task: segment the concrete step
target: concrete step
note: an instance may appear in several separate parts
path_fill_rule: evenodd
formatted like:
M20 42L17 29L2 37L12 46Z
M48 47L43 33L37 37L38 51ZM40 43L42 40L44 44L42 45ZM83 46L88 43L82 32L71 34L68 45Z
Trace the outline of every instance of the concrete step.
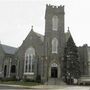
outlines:
M56 78L49 78L47 82L44 84L51 85L66 85L66 83L60 79Z

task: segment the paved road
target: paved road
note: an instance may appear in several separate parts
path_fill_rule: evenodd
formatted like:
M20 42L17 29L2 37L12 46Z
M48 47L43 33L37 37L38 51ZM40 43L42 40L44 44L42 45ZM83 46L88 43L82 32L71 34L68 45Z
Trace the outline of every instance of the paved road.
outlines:
M48 85L44 86L46 85L42 86L35 86L34 89L36 88L38 90L90 90L90 86L79 86L67 85L62 86L58 85L48 86L50 85L46 86Z
M4 86L0 85L0 90L3 90L1 89L6 90L90 90L90 86L46 86L40 87L42 86L35 87L31 89L27 89L19 87L8 86Z
M64 90L90 90L90 86L68 86L67 88L61 89Z

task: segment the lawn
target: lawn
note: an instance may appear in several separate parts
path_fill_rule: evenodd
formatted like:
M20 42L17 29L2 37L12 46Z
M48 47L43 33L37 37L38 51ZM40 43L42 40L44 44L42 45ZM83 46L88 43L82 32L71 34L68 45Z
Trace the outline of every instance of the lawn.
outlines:
M17 85L30 86L41 85L41 83L33 82L20 81L0 81L0 84L8 84L13 85Z

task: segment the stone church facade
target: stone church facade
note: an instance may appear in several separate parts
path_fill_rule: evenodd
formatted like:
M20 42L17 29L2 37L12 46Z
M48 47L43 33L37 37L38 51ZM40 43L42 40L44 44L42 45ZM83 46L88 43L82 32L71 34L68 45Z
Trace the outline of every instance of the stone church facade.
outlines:
M18 48L16 48L5 45L0 44L0 77L3 78L8 78L15 77L18 79L29 79L36 80L38 76L39 77L40 77L42 82L46 82L47 81L51 78L56 78L59 80L63 79L62 78L62 69L63 71L62 64L63 66L62 62L64 58L63 53L64 55L64 49L67 42L71 35L69 30L66 34L64 30L65 20L64 14L65 16L64 7L65 6L58 6L46 5L45 20L45 35L41 35L41 34L35 32L32 27L30 32L23 42L21 46ZM85 45L81 47L77 47L78 49L80 62L81 74L84 75L90 75L90 47L89 47L86 45Z

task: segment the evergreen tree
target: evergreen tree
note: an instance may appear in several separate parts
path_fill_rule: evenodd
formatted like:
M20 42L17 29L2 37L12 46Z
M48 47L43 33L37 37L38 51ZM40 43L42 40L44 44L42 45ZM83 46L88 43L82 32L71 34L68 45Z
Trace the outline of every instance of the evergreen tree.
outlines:
M71 36L71 34L67 42L66 46L64 50L64 54L63 67L63 75L65 78L65 80L66 82L71 84L72 81L70 80L73 80L75 77L76 79L80 77L80 64L78 55L78 51L76 46Z

